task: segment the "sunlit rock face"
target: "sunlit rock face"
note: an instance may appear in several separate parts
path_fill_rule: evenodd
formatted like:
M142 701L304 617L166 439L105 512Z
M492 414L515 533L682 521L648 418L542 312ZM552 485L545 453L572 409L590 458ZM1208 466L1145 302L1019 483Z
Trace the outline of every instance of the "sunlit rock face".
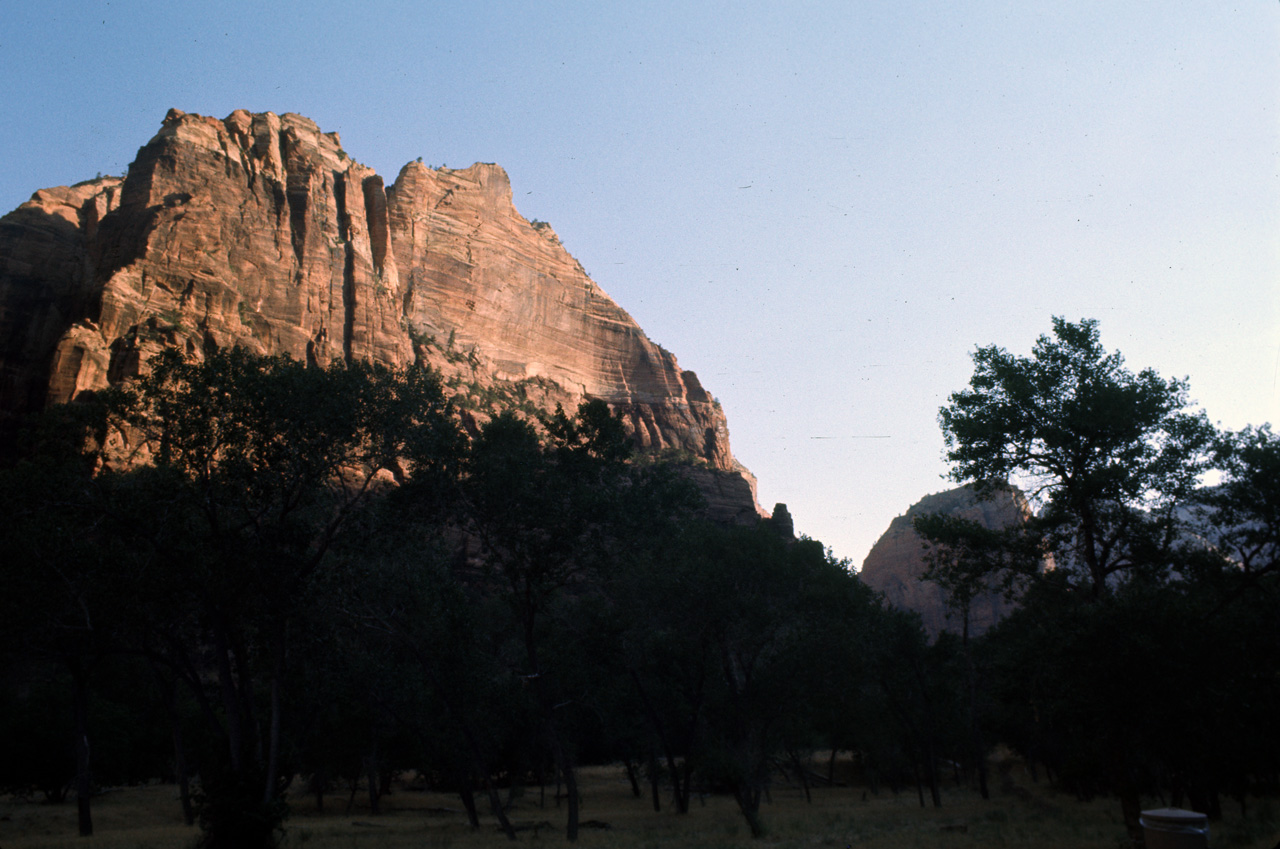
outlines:
M392 185L344 152L339 138L301 115L236 112L222 120L171 110L154 138L140 150L125 179L110 177L42 191L0 221L0 413L10 417L145 373L150 356L168 346L196 355L233 345L325 364L335 359L368 360L397 366L423 360L439 368L459 394L494 392L540 407L573 409L584 398L600 398L620 412L639 446L651 453L679 457L732 478L713 487L723 515L755 515L754 481L731 455L725 416L711 395L591 280L548 225L526 221L514 208L508 175L497 165L478 164L464 170L431 169L418 162L406 164Z
M892 606L920 614L927 632L932 638L944 631L959 634L962 626L960 614L949 610L945 593L937 584L919 580L926 569L924 540L913 530L912 521L916 516L937 513L977 522L989 529L1000 529L1022 522L1030 514L1025 498L1015 489L996 492L989 500L979 500L970 487L966 486L925 497L895 519L874 546L863 563L859 576L864 583L883 594ZM1011 611L1014 605L996 594L984 594L974 600L969 611L969 633L976 636L983 633Z

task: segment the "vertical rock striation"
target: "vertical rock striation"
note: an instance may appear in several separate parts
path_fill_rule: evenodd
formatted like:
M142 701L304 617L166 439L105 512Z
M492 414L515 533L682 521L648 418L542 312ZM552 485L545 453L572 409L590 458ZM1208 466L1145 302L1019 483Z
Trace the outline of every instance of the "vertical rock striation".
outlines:
M746 485L720 483L737 511L755 514L754 481L731 455L725 417L711 395L592 281L547 225L524 220L513 205L508 175L496 165L478 164L463 170L431 169L417 162L404 166L393 185L346 154L338 138L301 115L236 111L223 120L171 110L122 180L113 177L42 191L0 221L0 415L11 417L131 378L146 370L147 359L166 346L196 354L234 345L324 364L337 358L374 361L394 366L424 360L441 369L460 390L495 387L542 407L571 409L584 398L600 398L620 412L638 444L647 452L685 457Z

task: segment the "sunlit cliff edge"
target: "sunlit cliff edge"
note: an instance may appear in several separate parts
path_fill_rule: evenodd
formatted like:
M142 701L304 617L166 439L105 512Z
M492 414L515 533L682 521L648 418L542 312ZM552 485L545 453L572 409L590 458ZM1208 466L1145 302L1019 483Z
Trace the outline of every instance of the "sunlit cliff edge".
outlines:
M513 206L510 182L502 168L488 163L455 170L408 163L389 187L380 175L349 157L338 138L301 115L236 111L223 120L170 110L157 134L141 149L124 178L102 177L72 186L43 189L0 221L0 414L7 419L138 376L156 351L175 346L193 355L233 346L325 364L335 359L366 360L397 366L424 361L440 370L468 416L467 398L496 395L545 409L574 409L583 398L601 398L619 413L642 451L689 462L718 519L748 521L758 514L754 478L731 455L725 414L691 371L682 371L673 355L651 341L631 317L593 282L548 225L524 219Z

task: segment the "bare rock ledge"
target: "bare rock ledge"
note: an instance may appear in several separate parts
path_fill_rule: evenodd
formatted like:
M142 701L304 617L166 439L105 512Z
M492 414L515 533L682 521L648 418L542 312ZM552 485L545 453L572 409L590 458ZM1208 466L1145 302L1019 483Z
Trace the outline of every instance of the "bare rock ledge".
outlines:
M650 341L634 320L591 280L548 225L530 223L515 210L508 175L497 165L479 164L460 170L406 164L392 184L348 156L337 137L301 115L236 111L223 120L171 110L122 178L108 177L42 191L0 220L0 415L7 419L143 374L150 356L168 346L196 354L235 345L324 364L338 357L397 365L427 361L459 385L503 386L547 409L599 397L621 413L637 444L646 452L691 458L720 518L745 521L763 513L755 502L754 478L732 457L724 412L691 371L682 371L673 355Z

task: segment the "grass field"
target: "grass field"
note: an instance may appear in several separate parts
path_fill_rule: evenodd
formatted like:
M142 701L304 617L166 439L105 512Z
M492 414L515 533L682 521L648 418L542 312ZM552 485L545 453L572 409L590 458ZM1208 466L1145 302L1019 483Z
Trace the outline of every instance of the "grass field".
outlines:
M597 767L582 770L582 830L577 846L626 849L730 849L734 847L864 847L868 849L978 849L982 847L1103 847L1117 849L1128 846L1117 803L1109 798L1084 803L1031 780L1019 766L995 781L991 800L985 801L967 787L944 787L942 808L920 808L915 792L870 794L862 787L814 788L812 803L806 803L802 789L778 781L762 811L768 834L754 842L730 797L712 796L693 802L690 814L654 813L648 799L635 799L621 768ZM371 817L361 793L350 814L344 815L346 795L327 796L325 814L315 813L313 798L293 797L285 846L297 849L473 849L510 845L489 816L480 831L470 829L457 797L399 787L382 800L383 813ZM0 798L0 849L164 849L191 846L198 832L182 825L175 787L157 785L112 790L94 798L95 836L78 838L74 802L54 806L17 798ZM1280 800L1252 799L1247 818L1232 804L1222 822L1211 825L1211 848L1272 849L1280 838ZM517 798L509 814L523 844L564 844L564 811L550 802L540 808L538 787ZM1143 807L1162 807L1160 799L1149 799Z

